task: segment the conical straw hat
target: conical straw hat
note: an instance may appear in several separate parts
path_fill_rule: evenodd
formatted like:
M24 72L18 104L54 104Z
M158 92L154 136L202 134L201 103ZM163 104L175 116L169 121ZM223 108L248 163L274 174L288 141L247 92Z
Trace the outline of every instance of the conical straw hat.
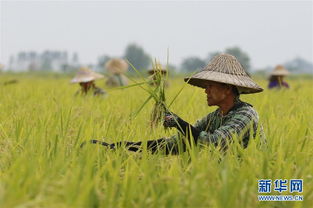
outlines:
M211 81L228 84L236 86L240 94L258 93L264 90L250 78L252 77L247 74L242 66L239 62L234 56L227 54L221 54L214 57L204 69L194 75L190 78L183 79L190 84L196 86L203 88L206 88L207 84L207 81Z
M167 72L167 70L163 68L161 64L159 63L155 63L157 64L153 64L153 68L148 70L148 73L152 75L153 74L159 71L160 72L162 73L160 74L166 74Z
M105 68L110 72L114 74L119 74L124 73L126 72L128 68L128 64L125 60L117 58L114 58L110 60L105 64Z
M103 78L105 77L101 74L95 72L86 67L82 67L77 73L75 77L71 80L71 84L72 83L89 82L94 80Z
M284 76L289 74L288 70L283 66L281 65L277 65L273 71L272 70L271 75L276 76Z

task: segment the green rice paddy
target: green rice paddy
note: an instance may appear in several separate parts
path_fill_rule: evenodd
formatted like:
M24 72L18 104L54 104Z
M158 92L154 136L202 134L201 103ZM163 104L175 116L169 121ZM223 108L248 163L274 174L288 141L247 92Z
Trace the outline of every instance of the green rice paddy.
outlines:
M152 207L158 208L163 207L239 207L313 207L313 96L312 79L290 79L291 90L273 91L266 90L262 93L241 96L241 99L252 104L258 112L267 140L267 147L259 148L258 139L251 141L247 149L242 149L234 143L225 156L214 147L200 148L193 148L189 151L177 156L152 155L145 150L141 153L129 152L123 149L112 151L101 146L89 144L80 149L80 144L91 139L102 139L107 142L122 141L145 141L175 134L175 130L165 131L162 126L151 130L149 121L154 102L148 103L136 117L131 116L143 103L149 95L139 87L134 87L120 90L104 88L104 80L97 81L97 85L105 89L110 94L106 98L87 96L73 96L79 86L69 84L69 77L56 76L1 75L0 79L1 83L11 79L19 80L14 84L0 86L0 207L8 208L13 207L23 208L34 207ZM258 179L303 179L303 197L303 201L291 202L258 202ZM204 90L187 85L171 107L172 111L192 124L216 108L207 106ZM170 79L170 86L166 91L166 99L170 102L184 85L183 78ZM266 80L258 79L258 83L266 89ZM284 195L295 195L285 191Z

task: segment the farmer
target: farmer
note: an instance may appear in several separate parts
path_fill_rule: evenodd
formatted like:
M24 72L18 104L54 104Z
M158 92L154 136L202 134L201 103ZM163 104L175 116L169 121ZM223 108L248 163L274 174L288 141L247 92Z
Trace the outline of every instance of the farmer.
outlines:
M109 144L105 142L91 139L91 143L101 144L115 150L120 146L124 146L131 151L140 151L143 144L147 144L147 149L154 153L162 150L165 154L177 154L181 151L185 151L187 145L194 142L197 145L202 145L213 144L221 147L224 151L227 147L227 144L237 138L243 147L246 148L249 142L250 137L255 137L257 132L259 117L253 106L239 99L240 94L248 94L260 92L264 90L250 78L241 65L234 56L226 54L221 54L214 57L208 65L201 71L190 78L184 78L187 83L204 89L207 99L208 106L218 106L218 109L202 118L193 125L188 123L178 116L170 112L166 113L163 125L170 128L176 128L180 134L167 138L163 138L156 140L150 140L146 142L120 142Z
M128 85L128 80L126 76L123 74L127 71L128 67L128 63L122 59L115 58L110 60L106 63L105 68L109 71L110 75L106 83L107 86L112 87L124 86Z
M268 88L270 89L274 89L289 88L289 87L288 83L283 80L285 78L283 77L289 74L289 73L285 67L281 65L277 65L271 74L270 79L269 77L269 81Z
M90 93L91 93L95 96L104 95L106 95L106 92L102 89L96 86L94 82L96 79L100 79L104 77L104 76L89 69L90 68L82 67L77 73L75 77L71 80L71 83L79 83L81 89L76 92L75 95L81 94L82 95L86 95Z

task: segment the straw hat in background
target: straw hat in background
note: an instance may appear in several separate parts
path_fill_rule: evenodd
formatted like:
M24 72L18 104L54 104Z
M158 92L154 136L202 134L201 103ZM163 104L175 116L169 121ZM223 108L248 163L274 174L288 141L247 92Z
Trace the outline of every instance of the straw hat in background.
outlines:
M121 74L126 72L128 68L128 64L125 60L117 58L114 58L110 60L105 64L105 68L110 72L114 74Z
M289 74L289 71L282 65L277 65L273 71L272 71L270 75L273 76L285 76Z
M71 81L71 83L77 83L88 82L103 78L105 77L101 74L97 73L86 67L81 67L75 76Z
M168 71L162 67L163 66L159 63L157 63L152 67L153 68L148 70L148 74L152 75L156 73L156 72L160 72L162 74L167 74Z
M207 81L211 81L228 84L236 86L240 94L244 94L257 93L264 90L256 83L252 80L250 76L246 73L244 69L237 59L233 56L228 54L221 54L214 57L204 69L194 75L190 78L184 78L185 82L189 83L189 84L203 88L206 88L207 84Z
M159 71L160 72L162 73L160 74L167 74L167 70L165 69L149 69L148 72L148 74L152 75Z

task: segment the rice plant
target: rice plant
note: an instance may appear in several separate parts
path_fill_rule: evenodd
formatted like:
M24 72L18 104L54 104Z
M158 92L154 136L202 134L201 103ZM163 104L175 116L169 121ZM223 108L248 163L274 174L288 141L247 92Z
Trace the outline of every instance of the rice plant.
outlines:
M290 81L291 90L275 90L253 95L243 95L241 99L254 105L260 116L260 121L263 125L269 147L262 149L258 148L258 138L251 141L247 149L242 149L234 144L224 156L212 146L202 147L195 147L189 152L174 156L167 156L160 154L151 154L144 149L141 153L134 153L121 149L114 151L95 145L90 145L80 148L81 143L92 138L106 138L109 143L123 140L134 141L142 141L171 136L177 132L173 130L167 131L157 126L152 132L148 121L155 102L147 102L134 119L129 119L129 115L138 110L150 95L146 90L139 90L141 86L151 91L146 84L120 90L107 90L111 94L106 98L96 98L92 96L74 97L78 86L69 84L69 77L51 75L46 77L38 76L9 74L0 76L0 83L14 79L19 81L15 84L2 86L0 92L0 207L118 207L259 207L312 207L313 195L313 126L311 120L313 99L312 94L311 79L295 79ZM207 107L204 90L184 84L182 78L168 79L172 84L166 91L166 104L188 122L192 123L215 109ZM258 180L263 178L274 179L281 178L286 179L299 178L304 180L303 201L295 202L258 202ZM267 84L265 80L257 80L264 88ZM143 79L135 79L132 84L141 83ZM99 80L97 85L104 88Z
M158 125L163 119L164 115L167 110L166 103L165 89L167 74L167 70L163 72L164 69L161 64L156 61L153 64L154 73L152 76L151 80L151 84L155 89L152 91L156 94L153 96L155 102L151 113L150 120L151 126L152 128ZM164 73L165 73L165 76L164 77Z

